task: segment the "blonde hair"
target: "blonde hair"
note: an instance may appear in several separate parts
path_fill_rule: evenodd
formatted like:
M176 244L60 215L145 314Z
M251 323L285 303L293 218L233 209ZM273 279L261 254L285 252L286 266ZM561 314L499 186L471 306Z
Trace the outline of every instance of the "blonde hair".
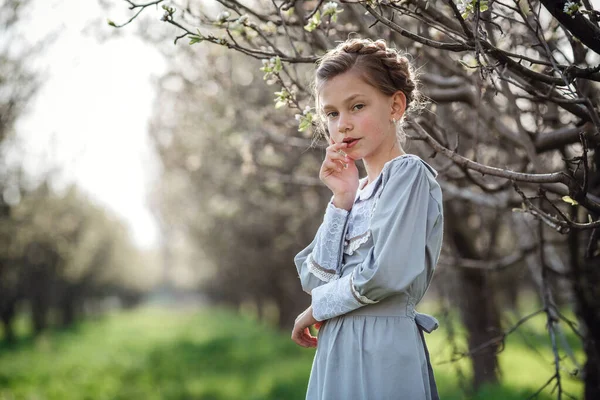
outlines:
M406 97L406 109L404 115L422 107L420 94L417 89L417 83L414 70L405 54L387 46L384 40L373 41L369 39L352 38L341 43L320 58L315 74L315 80L313 86L313 93L317 115L317 125L323 134L326 130L324 124L324 117L319 102L319 93L324 83L335 77L351 70L357 70L366 83L376 88L384 94L390 96L398 91L402 91ZM397 134L401 143L405 143L405 135L397 123Z

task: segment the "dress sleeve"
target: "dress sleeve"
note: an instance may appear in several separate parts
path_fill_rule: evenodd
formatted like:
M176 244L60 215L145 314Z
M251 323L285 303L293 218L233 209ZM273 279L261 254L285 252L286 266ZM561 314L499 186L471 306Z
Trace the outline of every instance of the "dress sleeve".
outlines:
M310 294L314 288L339 278L343 247L343 243L349 211L337 208L330 202L327 207L323 222L319 228L313 242L306 248L296 255L294 260L301 282L302 287L304 291Z
M407 290L413 281L425 270L426 260L426 233L430 186L425 167L420 161L408 158L392 164L389 170L389 178L383 182L384 186L371 221L371 232L374 245L368 252L364 261L349 274L337 280L316 288L312 292L313 315L317 320L321 321L345 314L366 305L376 303L391 295Z

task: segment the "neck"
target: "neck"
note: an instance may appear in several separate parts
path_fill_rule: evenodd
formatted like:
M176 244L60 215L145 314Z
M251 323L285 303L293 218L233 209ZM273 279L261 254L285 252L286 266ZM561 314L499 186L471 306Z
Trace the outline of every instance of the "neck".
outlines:
M394 141L392 145L387 144L386 146L382 146L381 150L367 157L363 158L365 168L368 178L368 183L373 182L379 175L387 162L399 156L406 154L403 150L398 142Z

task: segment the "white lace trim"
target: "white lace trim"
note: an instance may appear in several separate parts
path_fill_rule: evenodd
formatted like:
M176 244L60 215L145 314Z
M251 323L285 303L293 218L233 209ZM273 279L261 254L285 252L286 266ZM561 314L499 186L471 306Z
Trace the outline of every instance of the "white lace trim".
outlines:
M359 247L368 241L371 235L371 231L367 230L364 234L360 235L345 242L345 246L344 253L348 255L352 255Z
M370 299L365 296L364 296L359 293L358 292L354 286L353 281L353 275L350 280L350 286L352 294L355 298L358 301L363 304L374 304L379 302Z
M343 237L347 219L348 211L337 208L330 203L327 208L324 218L325 230L321 233L317 244L314 249L312 254L313 260L320 268L324 270L337 271L340 263L340 248Z
M377 186L381 176L380 174L373 182L368 182L365 186L358 190L357 197L360 200L365 200L369 198L373 195L373 191L376 186ZM364 181L367 181L367 178L364 178ZM360 186L362 186L363 182L361 182Z
M319 321L330 319L347 313L369 304L373 304L377 302L360 295L354 287L352 274L349 274L328 284L317 287L312 291L312 297L313 315Z
M371 236L370 227L371 220L374 214L383 186L384 185L379 185L378 189L372 197L356 204L351 211L349 219L347 233L344 244L344 253L351 256L359 247L367 242Z
M350 274L343 277L326 285L320 286L312 290L312 296L313 316L319 321L330 319L347 313L364 305L359 302L349 289L347 285L351 278Z
M346 237L347 240L363 235L368 230L372 213L371 212L375 199L371 198L366 200L358 202L355 204L350 212Z
M326 269L317 264L312 257L311 253L308 258L308 271L316 277L324 282L328 282L339 279L339 277L335 270Z

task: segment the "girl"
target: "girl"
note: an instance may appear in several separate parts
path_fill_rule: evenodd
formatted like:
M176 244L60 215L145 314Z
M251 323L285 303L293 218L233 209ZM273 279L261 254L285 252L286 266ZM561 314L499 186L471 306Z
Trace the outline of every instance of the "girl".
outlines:
M312 296L312 305L296 319L291 339L303 347L317 347L308 386L307 399L339 400L405 399L410 400L437 399L438 395L422 331L437 329L437 322L433 317L415 312L415 306L422 298L432 278L441 249L443 224L442 197L434 169L418 157L404 153L398 127L407 108L413 105L416 93L409 61L380 40L350 39L327 53L320 61L316 72L315 95L317 112L325 119L330 144L320 171L320 178L334 194L312 243L294 258L303 289ZM362 160L368 176L359 180L356 160ZM320 327L318 338L312 336L308 328L314 324Z

